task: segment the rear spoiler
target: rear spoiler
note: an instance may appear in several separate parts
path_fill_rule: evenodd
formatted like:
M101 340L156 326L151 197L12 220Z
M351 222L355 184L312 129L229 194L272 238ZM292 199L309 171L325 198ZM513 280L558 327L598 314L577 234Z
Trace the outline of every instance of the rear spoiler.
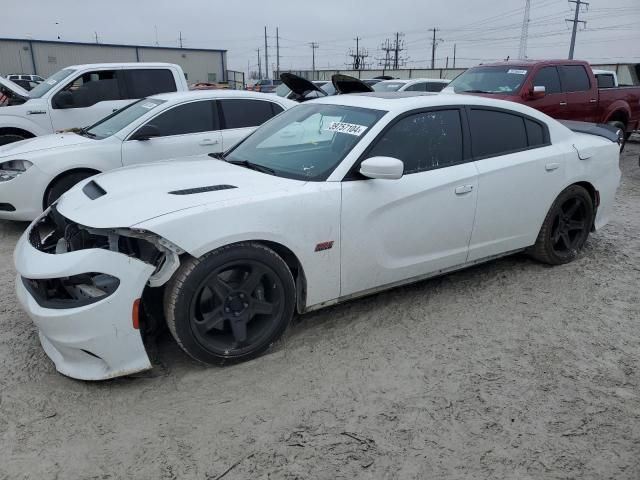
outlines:
M607 139L615 143L619 143L620 137L618 134L618 129L608 124L600 124L576 121L564 120L559 120L562 124L571 130L578 133L584 133L599 136Z

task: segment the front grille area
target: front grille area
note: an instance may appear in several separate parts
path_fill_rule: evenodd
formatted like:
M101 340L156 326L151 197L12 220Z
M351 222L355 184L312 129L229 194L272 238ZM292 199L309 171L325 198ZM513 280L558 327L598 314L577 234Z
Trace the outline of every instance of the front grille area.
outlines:
M25 287L38 304L43 308L60 309L76 308L100 301L114 293L117 289L120 283L119 279L110 275L99 273L86 273L69 277L48 279L28 279L23 277L22 281Z

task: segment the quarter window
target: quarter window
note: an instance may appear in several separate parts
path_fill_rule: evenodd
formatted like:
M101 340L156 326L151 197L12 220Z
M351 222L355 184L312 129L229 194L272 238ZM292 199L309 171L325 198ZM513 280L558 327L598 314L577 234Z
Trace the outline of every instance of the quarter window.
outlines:
M174 92L177 90L173 74L170 70L164 69L131 69L131 70L122 70L127 88L126 99L137 99L146 97L161 93Z
M543 126L539 123L533 120L525 119L525 123L528 139L528 146L531 147L542 146L547 144L545 137L545 130Z
M238 99L225 99L218 101L224 121L224 125L226 129L231 129L253 127L261 125L278 113L282 112L282 108L278 105L273 105L273 102L260 100Z
M521 116L499 111L476 109L470 109L470 124L472 140L472 150L474 158L479 158L501 155L529 148L524 120Z
M552 67L544 67L539 70L536 74L533 82L533 86L544 86L547 94L552 94L561 93L561 88L560 79L556 67L550 66Z
M586 91L590 90L590 82L589 77L585 69L582 65L566 65L559 67L562 77L562 87L565 92L571 92Z
M214 102L210 100L204 101L193 102L177 106L159 115L146 124L155 126L159 129L161 137L190 134L212 131L218 129L216 119Z
M410 115L398 121L379 139L369 153L367 157L386 156L397 158L404 162L404 173L408 174L447 166L463 162L463 145L460 115L458 110L439 110Z

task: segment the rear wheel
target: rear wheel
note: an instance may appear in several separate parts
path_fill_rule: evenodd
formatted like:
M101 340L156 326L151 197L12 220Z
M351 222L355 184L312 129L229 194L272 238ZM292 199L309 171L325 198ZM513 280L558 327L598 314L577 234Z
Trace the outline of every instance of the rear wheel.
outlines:
M586 241L592 226L594 214L593 203L589 194L582 186L574 185L566 189L559 195L549 211L542 226L535 244L531 251L532 256L542 262L554 265L568 263L575 259Z
M628 137L626 131L626 126L623 122L619 121L612 121L608 123L608 124L616 129L616 132L618 136L618 142L620 146L620 151L623 151L626 141Z
M81 181L96 174L95 172L76 172L63 175L54 181L48 188L44 196L43 205L45 209L47 208L62 196L67 191Z
M255 357L269 348L284 332L293 316L296 293L293 277L286 263L272 250L259 244L241 243L216 250L198 259L193 258L185 261L167 286L164 297L165 315L169 329L181 348L194 359L207 364L221 364L246 360Z

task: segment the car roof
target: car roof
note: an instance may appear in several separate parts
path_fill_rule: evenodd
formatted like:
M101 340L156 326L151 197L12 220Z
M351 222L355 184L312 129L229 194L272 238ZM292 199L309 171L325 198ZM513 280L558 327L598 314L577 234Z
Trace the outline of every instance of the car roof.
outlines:
M63 68L66 69L95 68L141 68L170 67L174 67L179 68L179 66L175 64L168 63L162 62L124 62L122 63L105 63L85 64L71 65Z
M148 97L151 98L173 102L177 102L194 99L215 99L234 98L253 99L274 101L279 103L293 106L297 103L276 95L262 93L242 90L216 89L210 89L208 90L195 90L178 92L164 93L155 95Z

